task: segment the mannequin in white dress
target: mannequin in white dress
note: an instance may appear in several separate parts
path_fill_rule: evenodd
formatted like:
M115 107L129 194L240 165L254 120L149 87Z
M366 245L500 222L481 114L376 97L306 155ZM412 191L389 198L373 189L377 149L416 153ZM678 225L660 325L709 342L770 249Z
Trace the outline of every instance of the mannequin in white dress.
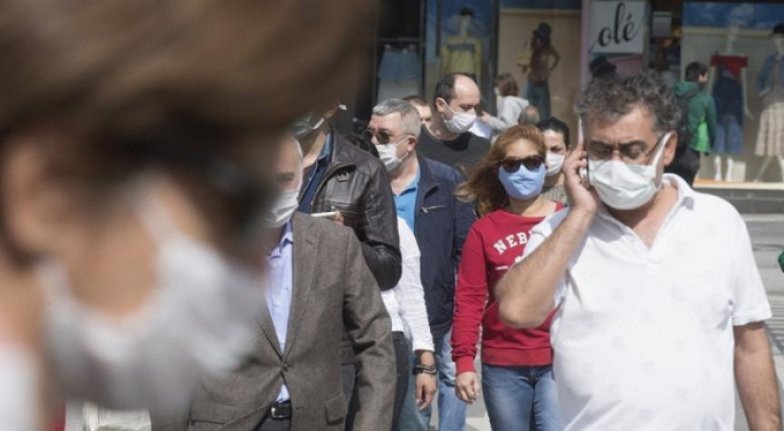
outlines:
M764 175L773 162L777 160L781 169L782 181L784 181L784 25L780 24L775 28L771 38L775 51L766 59L763 67L760 71L758 78L758 85L759 95L764 101L764 107L760 122L760 129L757 140L756 155L766 157L755 179L755 182L761 181Z

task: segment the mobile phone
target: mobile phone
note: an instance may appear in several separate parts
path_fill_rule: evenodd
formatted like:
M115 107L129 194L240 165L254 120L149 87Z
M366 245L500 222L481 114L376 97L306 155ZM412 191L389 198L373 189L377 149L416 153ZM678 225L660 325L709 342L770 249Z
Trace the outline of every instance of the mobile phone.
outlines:
M579 175L582 181L582 183L586 188L590 188L591 187L590 183L589 166L589 165L585 167L579 169Z
M328 212L314 213L310 215L311 217L318 218L325 218L332 219L336 218L339 212L337 211L331 211L333 212Z

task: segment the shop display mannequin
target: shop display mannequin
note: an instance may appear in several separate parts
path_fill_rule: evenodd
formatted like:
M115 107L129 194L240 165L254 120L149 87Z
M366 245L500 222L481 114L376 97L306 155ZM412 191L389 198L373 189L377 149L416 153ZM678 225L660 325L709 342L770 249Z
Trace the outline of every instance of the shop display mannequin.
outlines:
M385 44L378 70L378 82L377 101L395 98L400 98L419 93L419 87L422 70L419 54L418 47L412 44L397 45Z
M539 109L542 121L551 117L549 82L550 76L560 62L560 55L551 44L551 38L552 28L548 23L541 22L533 33L531 48L530 60L522 58L517 62L523 73L527 75L527 84L526 97L532 105Z
M474 14L473 10L469 8L462 8L459 14L459 29L458 34L447 38L441 49L442 73L443 75L455 73L459 73L467 75L471 77L477 82L481 82L482 41L478 38L470 35L469 30L471 27Z
M714 144L714 151L716 155L714 160L715 180L722 181L722 154L726 157L727 163L724 180L729 181L737 180L733 177L734 156L741 154L743 147L743 116L753 118L747 104L747 55L735 53L735 45L740 27L736 24L731 24L728 30L726 49L723 53L717 53L711 57L711 70L712 92L717 108L718 127Z
M756 144L756 155L766 157L755 181L760 181L773 160L778 159L782 173L782 181L784 181L784 22L775 26L771 37L775 51L767 57L757 77L757 89L763 100L764 106L760 120L760 127Z

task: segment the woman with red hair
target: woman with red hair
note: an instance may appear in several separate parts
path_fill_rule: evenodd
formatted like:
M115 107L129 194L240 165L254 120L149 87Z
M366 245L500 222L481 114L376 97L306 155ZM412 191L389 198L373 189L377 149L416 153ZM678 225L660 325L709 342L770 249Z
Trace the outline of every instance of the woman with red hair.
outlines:
M550 318L539 328L528 330L513 329L501 321L493 292L496 283L524 252L530 230L544 219L562 208L562 204L547 199L541 194L547 170L545 164L547 150L542 133L533 125L512 127L503 133L459 192L462 199L474 199L482 217L473 225L466 240L459 269L452 337L453 357L457 367L456 392L461 400L471 403L476 400L479 390L479 380L474 365L480 326L482 330L482 389L492 428L498 430L521 429L560 430L560 421L555 384L551 373L552 355L549 334Z

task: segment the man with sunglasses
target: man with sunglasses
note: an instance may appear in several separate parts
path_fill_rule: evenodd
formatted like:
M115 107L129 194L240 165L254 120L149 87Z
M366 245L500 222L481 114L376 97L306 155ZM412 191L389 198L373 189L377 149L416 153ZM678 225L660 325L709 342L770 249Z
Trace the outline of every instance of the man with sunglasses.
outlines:
M455 275L467 233L475 219L472 205L457 200L455 190L465 178L454 168L417 154L419 133L423 130L418 112L414 106L402 100L389 99L374 107L367 134L376 148L389 176L398 214L413 230L421 252L421 276L430 326L436 350L435 358L439 379L439 423L442 430L461 430L465 427L466 407L454 394L455 365L451 357L450 335L454 301ZM418 415L412 389L402 411L400 421L402 429L426 429L430 419L430 411L423 415ZM418 364L427 367L433 365L429 356L425 354L418 357Z
M471 133L470 130L476 121L477 114L481 101L481 94L479 88L472 78L461 74L451 74L444 77L437 82L433 102L433 111L432 121L423 128L420 135L419 152L424 156L450 165L465 173L476 165L489 148L490 142L486 139Z
M554 369L567 429L628 429L641 430L690 429L732 430L734 426L735 382L751 429L778 430L781 426L778 385L763 321L772 315L755 261L745 223L735 209L722 199L696 192L680 177L662 172L673 159L678 136L674 131L679 115L676 100L658 75L645 74L625 78L615 77L591 82L575 106L584 126L585 144L578 146L565 163L566 188L571 206L534 228L523 260L509 271L496 288L502 318L514 327L536 327L555 306L559 308L553 325Z

